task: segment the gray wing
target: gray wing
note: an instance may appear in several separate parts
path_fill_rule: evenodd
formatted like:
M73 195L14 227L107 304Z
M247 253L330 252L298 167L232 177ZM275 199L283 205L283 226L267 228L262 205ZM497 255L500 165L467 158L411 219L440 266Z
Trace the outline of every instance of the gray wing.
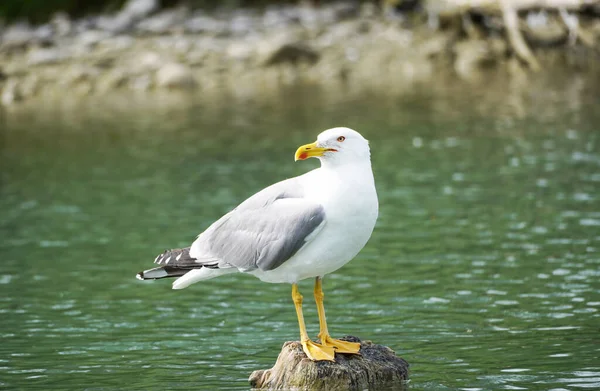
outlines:
M217 221L201 234L192 245L190 253L202 265L221 268L234 267L242 271L263 270L274 270L290 258L322 229L325 221L325 212L322 206L303 198L303 193L296 177L278 183L263 190L248 199Z

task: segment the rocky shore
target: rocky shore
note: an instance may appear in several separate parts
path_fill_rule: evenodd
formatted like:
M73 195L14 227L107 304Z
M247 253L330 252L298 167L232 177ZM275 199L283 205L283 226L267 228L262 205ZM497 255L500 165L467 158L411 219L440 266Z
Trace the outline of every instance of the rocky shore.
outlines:
M130 0L119 12L108 15L93 15L74 20L59 12L46 24L35 26L22 22L0 27L0 104L8 107L35 100L80 99L108 94L117 91L146 94L184 91L207 94L224 92L253 95L292 84L305 83L336 89L349 86L367 86L371 89L410 88L417 83L439 82L440 78L483 81L487 72L500 70L513 74L544 71L559 66L570 72L587 72L597 76L600 71L600 1L592 0L525 1L518 7L508 0L447 0L425 1L414 9L404 10L393 7L397 2L342 2L321 4L305 3L270 6L265 8L205 11L182 6L170 9L159 9L157 0Z

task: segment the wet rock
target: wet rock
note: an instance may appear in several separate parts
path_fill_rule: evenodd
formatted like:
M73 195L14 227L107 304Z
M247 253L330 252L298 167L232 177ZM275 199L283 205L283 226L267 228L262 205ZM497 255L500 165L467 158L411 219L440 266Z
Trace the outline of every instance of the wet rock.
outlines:
M143 52L138 54L132 58L132 62L130 68L133 71L137 73L155 72L165 64L164 58L159 54L155 52L149 51L147 52Z
M322 48L326 48L333 45L337 45L340 42L346 41L351 43L347 40L356 39L359 35L367 33L370 29L370 24L365 21L347 21L334 24L323 33L316 38L317 45Z
M363 4L362 2L359 12L359 17L363 19L369 19L376 18L379 12L378 11L376 4L375 4L371 2L364 2Z
M96 26L101 30L108 32L117 34L119 33L123 33L130 30L136 21L129 15L121 13L115 15L109 16L100 16L96 21Z
M54 31L53 27L49 24L44 24L35 28L34 32L35 40L36 44L46 45L50 45L53 41L54 35Z
M96 26L102 30L114 33L122 33L130 30L135 24L148 16L159 8L159 4L158 0L129 0L118 14L107 16L101 16L96 21Z
M97 22L100 17L94 16L89 16L79 19L72 21L72 34L77 35L84 33L90 30L94 30L98 29Z
M360 9L359 2L340 2L329 5L326 9L333 13L335 21L339 21L343 20L357 17L360 13Z
M272 49L271 53L267 54L263 65L269 66L287 63L295 64L302 63L314 64L319 61L320 54L304 43L298 42L296 43L285 43L278 47Z
M2 36L2 39L0 47L5 50L22 49L35 40L35 32L28 23L16 23L6 28Z
M444 53L446 51L451 47L450 42L452 38L449 34L439 33L424 41L418 45L418 51L423 57L432 58Z
M299 22L298 16L294 13L288 11L289 7L284 7L277 5L270 5L265 11L262 17L262 27L266 29L281 29L286 28L292 24Z
M168 63L161 67L156 73L156 83L158 87L161 87L177 89L189 89L194 88L197 84L193 74L187 66L177 63Z
M189 19L184 22L184 31L189 33L196 34L202 33L207 34L216 35L221 35L225 34L228 30L228 26L226 22L207 16L198 14Z
M493 38L489 38L488 41L490 53L493 58L497 59L501 59L507 56L508 52L508 44L506 40L498 37Z
M135 44L135 39L128 35L119 35L98 41L102 43L102 47L105 47L111 50L122 51L132 48Z
M124 70L120 69L113 69L100 75L97 81L96 86L99 92L109 92L113 90L121 88L127 85L129 78L128 74Z
M81 65L76 65L67 69L63 77L64 82L68 85L87 84L91 84L97 79L100 72L97 68Z
M321 25L334 22L333 18L333 14L329 14L322 12L317 11L314 7L309 4L305 4L297 8L298 18L300 23L305 29L314 30L318 29Z
M62 62L66 60L70 57L69 53L66 50L55 47L43 48L37 47L39 48L32 48L29 52L27 57L27 61L28 65L37 65L54 64Z
M40 88L40 79L36 73L26 76L20 83L19 89L22 95L29 98L35 96L38 92Z
M247 60L251 58L255 55L255 49L252 45L247 42L233 42L229 44L226 50L227 55L231 58L239 61L243 61Z
M137 91L146 91L152 88L153 84L153 80L151 76L148 74L143 74L145 75L140 75L129 79L129 84L130 89Z
M466 41L458 42L454 48L455 55L454 68L457 74L463 78L467 79L471 79L478 76L478 71L483 68L493 65L495 61L492 51L491 51L488 43L484 40L468 40Z
M142 20L136 25L136 29L141 32L157 34L164 34L180 29L185 19L186 10L182 8L171 10L167 10L159 13L151 17Z
M230 21L229 26L229 30L232 35L237 36L243 36L251 33L255 31L257 26L256 22L249 14L240 13L233 16Z
M0 98L0 103L5 106L10 106L15 104L22 100L23 100L23 95L21 91L20 87L16 79L9 79L5 84L2 91Z
M50 23L54 30L57 37L64 37L69 35L73 30L73 25L67 13L61 12L57 12L59 13L54 14L50 22Z
M121 14L125 15L133 19L140 19L146 17L154 12L160 7L159 0L129 0L124 6L121 12Z
M524 31L524 35L527 41L531 44L542 46L548 46L561 44L567 41L568 35L568 30L566 26L555 17L550 15L545 11L539 12L532 12L527 15Z
M112 36L112 34L106 31L96 30L89 30L77 35L76 40L76 45L82 46L86 50L90 49L94 46Z

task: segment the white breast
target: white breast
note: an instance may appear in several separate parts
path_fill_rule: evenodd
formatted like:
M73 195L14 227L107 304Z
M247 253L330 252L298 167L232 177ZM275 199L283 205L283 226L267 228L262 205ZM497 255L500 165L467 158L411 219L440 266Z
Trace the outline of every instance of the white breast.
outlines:
M303 176L302 180L305 185L306 197L320 204L325 208L326 220L324 228L317 234L315 238L277 269L268 272L258 271L252 272L262 280L269 282L288 282L293 283L303 279L325 275L338 269L355 257L368 241L374 228L378 213L378 202L371 169L369 163L368 167L359 167L349 166L342 170L329 170L321 168L310 172Z

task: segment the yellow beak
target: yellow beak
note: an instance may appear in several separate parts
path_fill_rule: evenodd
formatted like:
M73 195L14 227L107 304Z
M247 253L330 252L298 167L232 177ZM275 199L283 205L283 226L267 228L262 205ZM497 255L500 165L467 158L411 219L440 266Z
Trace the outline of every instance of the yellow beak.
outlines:
M318 147L316 142L308 144L299 147L295 154L295 161L302 160L312 157L318 157L323 156L324 153L330 151L337 152L337 150L333 149Z

